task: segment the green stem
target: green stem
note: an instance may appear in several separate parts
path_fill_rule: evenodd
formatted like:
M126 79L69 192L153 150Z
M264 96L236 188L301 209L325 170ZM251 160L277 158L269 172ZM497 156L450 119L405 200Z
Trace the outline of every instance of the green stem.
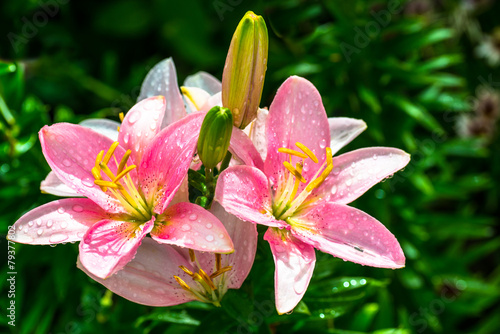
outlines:
M220 170L219 173L226 169L227 169L228 166L232 157L232 155L228 150L221 164Z

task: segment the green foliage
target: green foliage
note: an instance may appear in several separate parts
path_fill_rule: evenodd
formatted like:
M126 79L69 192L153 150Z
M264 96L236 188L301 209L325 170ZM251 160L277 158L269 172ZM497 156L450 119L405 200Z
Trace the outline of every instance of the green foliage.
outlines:
M487 34L498 24L499 1L483 9L466 12L461 5L450 1L437 2L422 14L411 14L411 6L397 1L223 1L138 1L54 1L58 12L53 15L36 1L3 1L0 6L0 47L0 225L2 235L26 211L56 198L39 192L39 184L49 171L38 142L37 132L46 124L80 121L92 117L117 118L119 111L127 111L136 100L144 75L158 60L173 56L181 83L187 75L202 69L221 78L225 57L234 29L245 12L251 10L263 16L269 28L269 62L261 105L268 107L277 88L290 75L303 75L319 89L328 115L365 119L369 128L344 150L370 146L400 147L413 155L410 164L402 171L372 189L353 204L383 222L398 237L407 258L406 268L397 271L359 266L319 252L315 272L306 295L293 314L278 316L274 308L273 259L260 227L256 263L241 290L230 290L222 301L222 308L195 302L168 308L155 308L138 305L114 295L76 269L77 245L60 245L56 247L15 245L16 297L16 327L8 326L5 315L0 322L2 333L316 333L494 333L500 329L500 245L499 236L500 143L498 135L460 137L457 133L457 120L473 108L477 87L488 83L499 92L500 67L490 67L473 53L479 42L464 31L476 23ZM3 264L0 273L2 310L9 304L9 268ZM189 181L204 195L202 174L193 173ZM7 255L7 242L1 238L2 257ZM454 21L465 14L468 21ZM390 13L391 3L396 3L395 12ZM48 18L42 25L41 12Z

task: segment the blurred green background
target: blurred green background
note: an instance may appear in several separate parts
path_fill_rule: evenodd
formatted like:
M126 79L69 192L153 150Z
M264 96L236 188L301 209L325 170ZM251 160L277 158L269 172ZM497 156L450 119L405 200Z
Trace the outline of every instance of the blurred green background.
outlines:
M273 306L273 262L268 244L260 239L255 265L241 290L228 292L219 308L195 302L165 309L140 306L110 293L75 267L78 244L68 244L55 247L15 245L16 296L16 327L7 325L9 271L3 259L0 274L0 332L5 333L434 333L497 333L500 329L500 254L499 221L500 143L497 129L500 105L500 5L499 1L326 1L248 1L244 0L174 1L149 0L97 1L42 0L38 1L2 0L0 7L0 245L2 259L7 257L6 229L26 211L56 198L39 192L39 184L49 170L40 149L37 132L45 124L57 122L77 122L90 117L106 117L118 121L118 113L131 107L138 96L140 85L148 70L163 58L174 57L180 84L186 76L202 69L221 78L226 53L236 24L248 9L265 17L270 37L268 70L261 105L268 107L277 88L289 75L301 75L313 82L321 93L328 115L365 119L369 128L344 151L367 146L396 146L412 154L412 160L405 170L376 186L352 204L382 221L399 239L407 258L406 268L396 271L360 266L320 253L310 287L296 310L290 315L278 316Z

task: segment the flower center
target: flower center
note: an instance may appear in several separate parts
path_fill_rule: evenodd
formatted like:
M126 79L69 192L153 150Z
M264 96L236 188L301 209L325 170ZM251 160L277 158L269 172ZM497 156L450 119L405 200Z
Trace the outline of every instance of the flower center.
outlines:
M198 272L193 272L184 266L179 266L186 274L190 276L195 284L193 287L190 286L178 276L174 276L174 278L183 289L193 294L200 301L213 304L220 307L220 302L227 290L225 277L225 273L232 270L232 266L228 266L222 267L221 262L221 254L215 254L215 269L211 275L208 275L201 267L197 259L193 250L189 248L189 253L191 262L198 267Z
M138 190L129 174L137 166L133 165L128 166L127 162L131 154L131 150L127 150L119 164L114 155L115 148L120 144L115 141L104 155L104 150L99 153L96 158L95 165L91 170L92 174L95 179L94 183L99 186L103 192L108 192L114 197L119 200L130 215L139 220L146 221L150 220L152 216L151 209L144 198ZM112 157L117 167L116 176L111 170L108 165Z
M285 180L279 184L275 195L275 199L273 205L273 212L275 217L280 220L285 220L294 213L315 188L319 187L333 169L332 152L330 147L326 147L326 160L313 177L309 181L304 178L302 174L303 166L306 159L311 159L314 163L318 163L319 161L313 152L299 141L294 144L302 151L295 150L288 148L279 148L277 152L289 154L289 161L284 161L283 163L288 172L285 176ZM292 164L292 155L303 159L295 164L295 168ZM297 195L300 183L308 185Z

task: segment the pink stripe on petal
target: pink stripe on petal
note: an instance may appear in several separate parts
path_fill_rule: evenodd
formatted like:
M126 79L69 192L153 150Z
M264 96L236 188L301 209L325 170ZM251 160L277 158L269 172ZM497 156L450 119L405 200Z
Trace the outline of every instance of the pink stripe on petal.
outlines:
M302 175L309 181L325 160L325 149L330 143L330 132L329 125L319 92L312 83L301 77L293 76L285 81L278 90L276 95L270 107L266 130L266 134L268 142L267 149L267 158L265 162L265 172L271 179L274 185L278 183L279 175L285 172L283 162L289 160L289 156L278 152L279 148L283 147L301 151L294 144L299 141L314 152L320 163L315 163L310 159L305 160ZM303 159L293 156L292 161L293 166ZM306 184L301 184L299 190L305 188Z
M222 172L219 176L215 193L215 200L219 202L227 212L232 214L245 221L261 224L273 227L279 227L283 228L288 226L285 222L275 219L272 213L271 198L268 180L264 173L255 167L245 166L235 166L229 168Z
M183 180L186 176L194 155L201 125L204 117L204 113L195 113L187 116L162 130L149 145L144 153L139 170L139 177L142 190L149 204L154 203L154 212L160 214L164 211L181 185Z
M130 149L134 161L139 164L141 160L143 152L159 131L165 114L165 98L162 96L154 96L141 101L134 105L126 115L121 125L118 140L121 146L126 150Z
M77 266L93 279L106 287L113 292L133 302L150 306L171 306L195 300L193 294L183 290L175 280L173 276L176 275L182 278L186 282L191 283L191 278L184 273L178 266L183 265L188 268L192 268L189 262L171 246L159 244L147 237L144 239L135 256L124 268L112 276L106 279L102 279L89 272L78 259Z
M93 225L87 232L80 244L80 261L85 268L94 275L104 279L109 277L123 268L129 261L133 259L140 244L145 235L151 231L154 225L154 217L149 221L141 224L136 222L109 220L103 220Z
M298 215L291 218L292 232L296 237L320 250L345 260L369 266L385 268L399 268L404 267L405 259L402 249L394 236L387 228L374 218L360 210L345 205L333 203L325 203L318 205L312 205Z
M158 242L165 243L190 248L194 250L223 253L232 253L234 249L233 243L224 226L213 214L199 206L191 203L179 203L170 207L159 217L155 227L151 234L152 238Z
M275 291L276 307L279 314L283 314L292 311L295 306L299 303L307 289L314 270L316 258L314 248L291 235L288 231L280 233L269 227L263 238L269 242L275 263Z
M94 177L91 171L95 164L95 159L101 150L107 151L113 142L109 138L83 126L65 123L58 123L51 126L45 126L40 130L39 135L43 153L48 163L59 179L76 192L89 198L108 212L116 213L125 212L120 202L116 199L108 194L103 192L98 186L94 184ZM119 162L125 152L123 148L118 146L115 151L114 155ZM116 173L117 166L112 159L108 165L112 172ZM130 174L133 180L137 180L137 174L135 170L131 170Z
M24 215L13 225L12 229L13 233L8 234L9 240L21 243L42 245L53 244L57 244L63 242L69 242L80 241L91 226L101 220L109 217L109 214L89 199L83 198L72 198L57 200L40 206L30 211Z
M377 183L391 175L406 166L410 160L410 156L405 152L396 148L378 147L360 149L343 154L333 159L333 169L330 174L318 189L314 190L311 196L317 197L322 202L332 202L346 204L352 202Z

